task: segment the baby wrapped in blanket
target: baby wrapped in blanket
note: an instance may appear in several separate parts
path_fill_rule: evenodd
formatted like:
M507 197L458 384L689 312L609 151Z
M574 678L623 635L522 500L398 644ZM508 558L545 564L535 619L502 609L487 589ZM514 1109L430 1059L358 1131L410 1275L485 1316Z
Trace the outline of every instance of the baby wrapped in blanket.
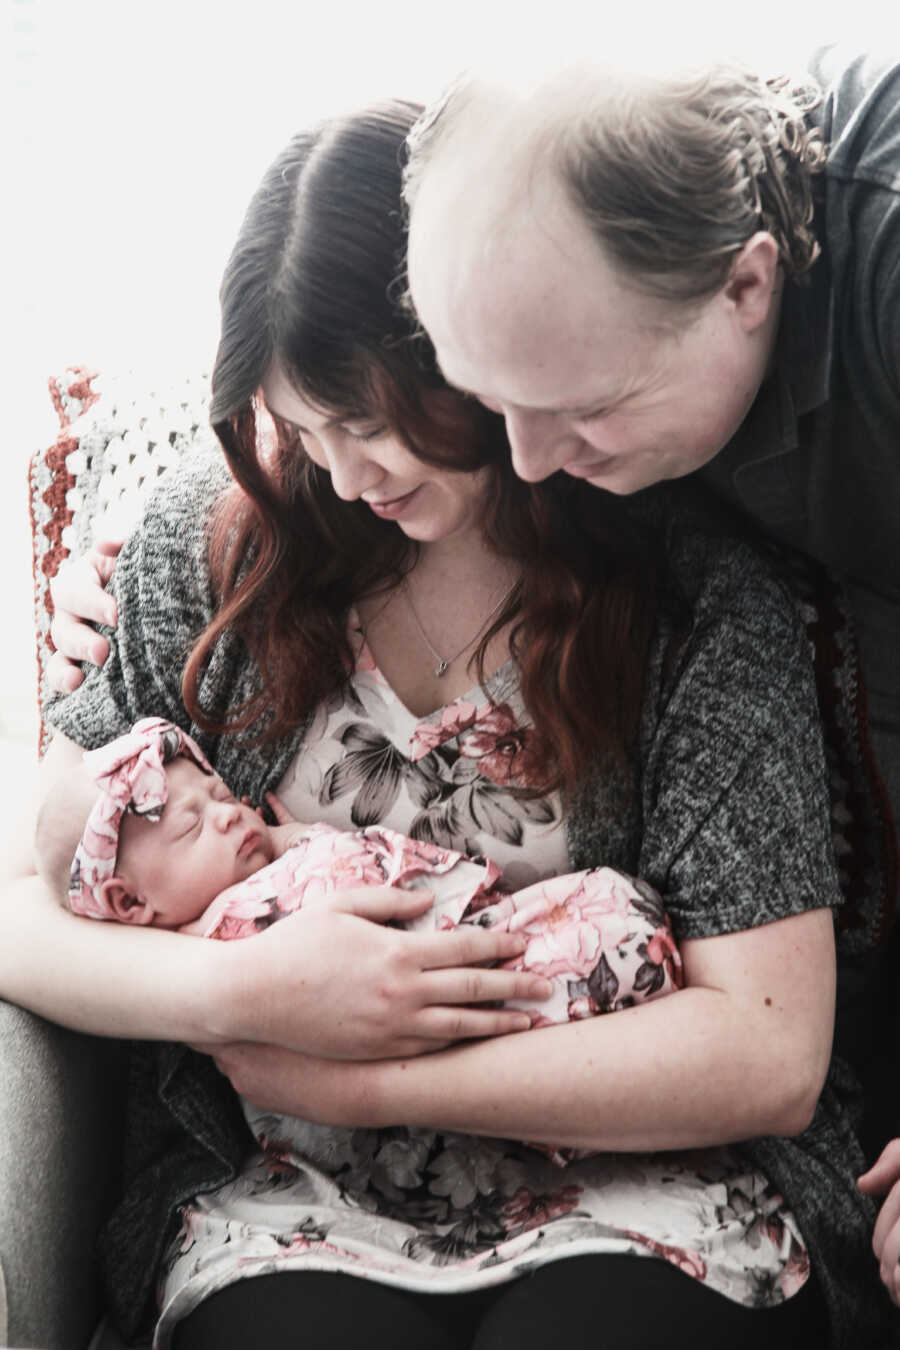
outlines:
M491 860L477 859L377 826L344 832L324 824L266 824L250 806L236 801L190 736L170 722L152 717L136 723L131 732L84 756L84 771L53 787L40 812L35 844L39 872L57 888L64 870L72 912L99 919L173 928L185 933L221 940L248 938L301 908L324 903L337 891L360 886L423 887L434 894L433 906L403 926L413 929L449 929L466 922L518 932L526 941L525 950L507 965L546 977L553 987L548 1001L516 1002L538 1027L610 1012L670 992L683 984L681 962L661 900L653 888L606 867L549 877L514 893L505 890L500 869ZM259 1135L263 1120L248 1106L248 1121ZM550 1151L559 1162L568 1161L574 1151Z

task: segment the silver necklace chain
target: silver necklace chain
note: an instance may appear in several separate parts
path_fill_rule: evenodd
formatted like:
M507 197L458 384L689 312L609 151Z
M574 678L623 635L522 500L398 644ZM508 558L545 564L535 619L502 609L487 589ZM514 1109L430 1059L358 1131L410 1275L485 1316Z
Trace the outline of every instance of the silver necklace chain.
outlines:
M458 658L472 646L494 616L504 605L519 583L517 579L505 592L481 621L478 627L468 641L452 655L445 657L434 647L423 626L417 612L408 586L407 577L403 576L401 585L412 617L418 632L437 664L434 669L434 675L440 679Z

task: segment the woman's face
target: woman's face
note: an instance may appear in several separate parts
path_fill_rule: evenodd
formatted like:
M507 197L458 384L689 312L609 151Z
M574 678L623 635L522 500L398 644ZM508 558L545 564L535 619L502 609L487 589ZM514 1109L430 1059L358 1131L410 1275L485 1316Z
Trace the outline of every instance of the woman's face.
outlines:
M276 365L263 382L263 395L270 413L291 426L298 434L308 458L330 474L333 490L343 501L363 500L378 517L395 522L409 538L425 543L443 540L477 527L487 482L487 471L459 472L437 468L417 459L394 430L374 419L354 421L315 406L299 395Z

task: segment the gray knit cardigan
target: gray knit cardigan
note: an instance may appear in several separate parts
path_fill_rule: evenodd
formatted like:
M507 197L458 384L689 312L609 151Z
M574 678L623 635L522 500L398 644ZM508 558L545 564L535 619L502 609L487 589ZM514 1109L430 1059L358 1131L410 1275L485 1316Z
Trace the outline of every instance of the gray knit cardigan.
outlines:
M664 488L641 494L632 509L649 515L664 535L673 582L690 607L687 632L661 618L652 648L639 742L634 753L630 786L597 773L586 784L566 823L572 870L606 864L644 878L662 893L678 940L732 932L824 906L837 909L841 902L828 819L821 735L807 639L790 589L747 544L708 533L678 507L678 489ZM179 680L185 657L214 610L204 546L206 521L226 478L220 460L203 454L172 472L148 504L143 521L121 555L116 574L120 621L108 662L73 694L55 701L46 714L53 725L89 749L124 730L139 716L168 716L195 735L233 791L257 801L279 782L302 740L302 728L275 745L257 749L239 737L210 738L190 723L180 699ZM207 1060L180 1046L142 1045L132 1053L125 1191L102 1236L101 1253L111 1307L126 1336L149 1320L156 1267L183 1200L233 1179L251 1144L235 1095ZM829 1306L834 1348L876 1346L886 1307L869 1246L875 1211L854 1185L864 1162L855 1132L859 1089L842 1063L834 1059L812 1126L796 1139L757 1138L742 1146L750 1162L779 1186L798 1219ZM254 690L256 674L239 642L229 636L219 643L204 680L202 702L221 714Z

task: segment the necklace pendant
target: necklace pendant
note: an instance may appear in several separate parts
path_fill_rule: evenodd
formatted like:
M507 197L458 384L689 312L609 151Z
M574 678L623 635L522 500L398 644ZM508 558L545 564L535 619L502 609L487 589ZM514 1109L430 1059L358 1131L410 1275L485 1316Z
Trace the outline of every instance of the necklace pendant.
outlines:
M435 676L439 677L443 676L447 669L449 664L447 660L441 659L435 669Z

